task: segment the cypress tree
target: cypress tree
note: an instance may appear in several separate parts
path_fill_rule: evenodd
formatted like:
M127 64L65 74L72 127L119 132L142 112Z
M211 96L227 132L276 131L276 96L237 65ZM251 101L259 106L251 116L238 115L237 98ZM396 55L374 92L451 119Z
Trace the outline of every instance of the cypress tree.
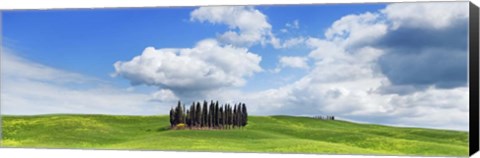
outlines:
M174 116L174 112L173 108L171 108L170 113L170 123L171 127L175 126L175 121L174 123L175 119Z
M228 107L229 106L225 105L224 114L224 125L227 129L228 127Z
M208 107L207 103L208 105L207 101L204 101L203 108L202 118L203 124L202 122L202 127L207 127L208 117Z
M233 123L234 127L237 127L237 119L238 119L237 115L238 113L237 108L237 104L234 105L233 114Z
M243 103L239 103L240 114L239 119L240 117L239 122L239 126L243 127L245 125L243 125L245 120L244 115L245 115L243 107Z
M209 127L213 127L214 125L213 126L214 111L214 105L213 100L212 100L209 106L209 115L208 119L209 117L208 124L209 122Z
M215 104L214 109L215 113L214 111L214 123L215 127L218 127L219 125L219 111L218 100Z
M186 118L187 114L186 116L186 111L185 104L183 104L182 109L182 113L181 117L182 119L182 123L186 124L187 123Z
M233 127L233 110L230 104L228 104L229 109L228 114L228 122L229 128Z
M242 117L241 119L242 114L240 102L237 106L237 120L236 125L239 127L241 127L241 123Z
M183 120L183 111L184 111L181 105L182 104L179 104L178 109L178 115L177 113L178 117L177 115L178 119L178 123L181 124L179 123L184 123Z
M190 117L190 112L188 109L186 112L186 124L189 128L191 126Z
M216 120L217 112L216 107L214 102L212 100L212 108L213 112L212 115L213 113L212 118L212 127L216 127Z
M224 113L222 105L219 109L219 120L218 118L219 123L219 127L222 128L223 128L224 124L223 119L224 121Z
M237 105L235 104L234 103L233 112L232 119L232 123L233 127L236 127L237 123L236 125L237 119L237 107L236 109Z
M200 127L202 123L202 111L201 107L200 102L197 102L196 107L196 114L197 112L196 117L195 121L196 119L196 125Z
M176 125L183 122L180 121L182 121L181 118L183 114L182 113L182 109L180 101L179 100L176 109L175 107L174 118L175 122L174 124Z
M190 112L191 126L195 126L195 122L196 124L195 120L196 110L195 112L196 108L195 110L196 106L195 108L195 103L192 102L192 105L190 107Z
M191 107L190 108L191 122L192 127L195 126L196 126L196 120L195 122L196 115L195 117L196 113L196 108L195 103L192 103Z
M237 103L232 106L226 103L224 105L220 105L218 101L211 100L210 105L205 99L202 108L201 102L192 102L191 106L187 109L184 104L182 104L179 100L176 107L171 107L169 115L171 128L181 123L186 124L188 128L199 127L205 127L221 129L235 128L239 128L244 127L248 124L248 115L247 108L245 103ZM334 116L325 116L324 119L330 120L334 120ZM314 118L323 118L320 116L314 116Z
M223 119L222 120L223 128L226 128L228 124L227 121L227 116L228 118L227 113L228 108L226 103L223 107L223 112L222 117Z
M225 123L224 124L227 129L229 126L229 108L228 104L225 104L225 113L224 111L225 117Z
M227 109L228 108L224 107L223 112L223 126L225 127L227 124Z
M242 107L242 115L243 113L242 118L243 116L242 122L242 126L246 126L247 125L248 117L247 109L245 104L243 102Z
M178 113L178 107L177 105L174 109L174 123L175 125L178 124L179 120Z

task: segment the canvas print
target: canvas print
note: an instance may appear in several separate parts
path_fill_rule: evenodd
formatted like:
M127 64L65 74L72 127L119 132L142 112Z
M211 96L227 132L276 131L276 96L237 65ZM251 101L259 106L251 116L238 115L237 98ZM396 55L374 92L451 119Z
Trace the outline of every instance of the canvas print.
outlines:
M468 156L469 113L468 56L468 2L421 2L413 3L319 4L305 5L200 6L182 7L77 9L33 10L2 10L1 15L1 147L192 151L281 153L388 155L443 156Z

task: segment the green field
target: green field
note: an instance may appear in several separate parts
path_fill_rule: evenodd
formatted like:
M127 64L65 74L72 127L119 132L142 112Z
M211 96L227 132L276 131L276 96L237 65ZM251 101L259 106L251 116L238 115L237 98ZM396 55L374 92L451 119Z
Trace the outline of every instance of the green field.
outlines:
M338 154L405 155L444 156L468 156L468 132L414 128L405 128L353 123L344 121L320 120L304 117L280 116L250 116L248 124L244 129L224 130L169 130L169 116L123 116L101 115L40 115L38 116L2 116L2 133L1 146L6 147L74 148L159 150L194 151L220 151L253 152L311 153Z

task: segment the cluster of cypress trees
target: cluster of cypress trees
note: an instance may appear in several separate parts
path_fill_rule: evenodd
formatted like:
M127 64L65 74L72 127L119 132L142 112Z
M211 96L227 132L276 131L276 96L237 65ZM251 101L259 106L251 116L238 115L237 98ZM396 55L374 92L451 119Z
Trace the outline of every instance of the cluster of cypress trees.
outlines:
M244 103L233 104L234 106L227 104L219 106L218 100L217 102L211 101L209 105L207 101L203 101L203 107L200 102L193 102L189 109L186 109L184 103L183 106L179 100L177 106L170 110L170 123L172 128L177 126L179 124L185 124L189 128L203 128L224 129L240 127L243 127L247 125L248 117L247 109Z
M313 118L317 119L328 120L335 120L335 117L333 116L314 116Z

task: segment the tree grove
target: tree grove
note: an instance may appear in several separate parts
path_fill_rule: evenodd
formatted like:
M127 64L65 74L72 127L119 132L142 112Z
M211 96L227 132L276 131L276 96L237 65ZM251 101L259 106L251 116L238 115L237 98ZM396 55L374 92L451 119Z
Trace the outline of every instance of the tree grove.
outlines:
M203 101L203 108L200 102L193 102L189 108L190 109L186 109L184 104L182 104L179 100L177 106L172 108L170 111L170 124L172 128L176 127L179 124L183 124L187 126L187 128L204 128L221 129L225 129L243 127L247 125L248 117L247 108L245 103L234 104L233 107L229 104L219 105L218 101L211 101L209 105L207 101Z

